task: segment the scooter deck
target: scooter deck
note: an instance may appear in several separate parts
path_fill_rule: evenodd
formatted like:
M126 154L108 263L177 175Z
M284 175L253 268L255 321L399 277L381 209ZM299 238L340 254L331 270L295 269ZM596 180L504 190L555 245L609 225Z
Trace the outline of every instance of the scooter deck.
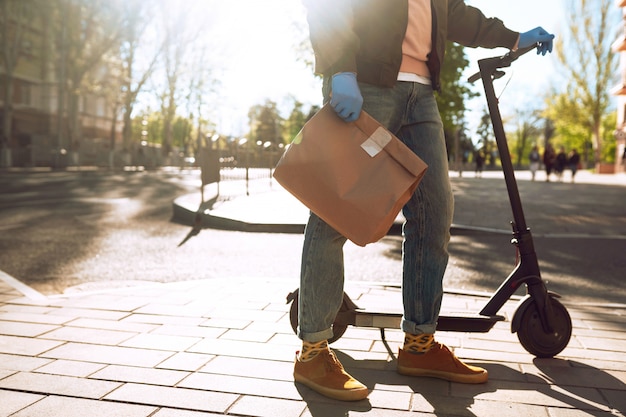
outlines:
M497 315L491 316L484 316L473 314L456 313L453 315L440 315L436 330L441 331L470 332L487 333L498 321L504 321L505 317ZM372 312L360 310L339 313L338 318L341 323L348 325L353 325L359 327L382 328L400 328L402 318L401 314L378 312Z
M491 316L486 316L467 314L459 314L454 316L447 316L443 315L439 317L437 328L438 331L476 332L487 333L497 322L506 320L504 316L497 315Z

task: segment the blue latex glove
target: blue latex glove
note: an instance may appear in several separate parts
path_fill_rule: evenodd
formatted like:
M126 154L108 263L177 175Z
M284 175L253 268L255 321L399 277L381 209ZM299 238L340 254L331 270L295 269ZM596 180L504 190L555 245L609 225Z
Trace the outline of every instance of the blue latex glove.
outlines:
M356 74L351 72L343 72L332 75L331 90L331 97L330 104L338 115L346 122L352 122L358 119L362 108L363 100L357 81Z
M545 55L548 52L552 52L554 35L549 33L541 27L537 27L531 30L520 34L518 46L520 48L525 48L537 44L537 54Z

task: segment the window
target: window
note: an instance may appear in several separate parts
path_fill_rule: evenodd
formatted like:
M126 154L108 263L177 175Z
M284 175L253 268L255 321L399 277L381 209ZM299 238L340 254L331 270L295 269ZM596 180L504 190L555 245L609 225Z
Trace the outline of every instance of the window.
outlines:
M19 95L16 99L16 102L23 105L30 106L32 103L32 87L30 83L23 81L19 82Z
M96 115L100 117L105 117L106 115L106 100L104 97L100 97L97 99L96 106Z

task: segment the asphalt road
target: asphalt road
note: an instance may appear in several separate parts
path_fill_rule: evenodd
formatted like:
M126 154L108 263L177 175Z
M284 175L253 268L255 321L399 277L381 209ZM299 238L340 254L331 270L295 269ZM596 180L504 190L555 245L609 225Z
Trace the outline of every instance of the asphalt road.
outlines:
M198 171L175 171L168 172L36 172L24 173L4 172L0 176L0 270L42 293L49 294L133 285L143 282L164 282L197 279L233 277L297 277L299 250L302 238L298 235L258 234L213 230L206 230L182 246L177 247L191 227L172 222L172 202L177 197L200 189Z
M180 195L199 191L198 171L175 171L165 172L4 172L0 174L0 269L40 292L50 294L134 285L142 283L234 277L259 278L271 277L293 281L293 288L297 288L302 235L296 234L251 233L205 229L182 246L177 246L191 227L172 221L172 201ZM562 237L539 234L535 239L542 272L551 289L576 302L626 303L626 291L623 287L626 241L604 233L582 237L575 235L574 230ZM450 250L451 259L444 283L447 288L490 292L495 290L514 266L515 251L507 234L473 232L453 234ZM348 243L346 247L346 279L399 284L401 272L401 237L391 235L364 248ZM479 189L486 193L491 189L501 187L484 179L477 189L478 179L453 179L459 214L478 218L493 217L480 209L482 195L473 191ZM601 189L613 196L624 194L622 189ZM541 216L549 216L551 212L544 203ZM509 218L504 197L503 218ZM599 186L585 185L590 193ZM530 204L531 219L535 212ZM599 218L607 214L601 210ZM501 228L506 229L506 219Z

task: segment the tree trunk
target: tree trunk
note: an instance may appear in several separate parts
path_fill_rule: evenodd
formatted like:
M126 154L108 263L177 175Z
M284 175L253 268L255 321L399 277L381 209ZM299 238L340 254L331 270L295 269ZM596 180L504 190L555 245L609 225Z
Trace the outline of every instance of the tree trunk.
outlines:
M112 115L110 131L110 135L109 158L109 168L112 169L114 168L115 143L116 135L117 118L118 108L118 101L113 106L112 111Z
M598 163L602 161L602 143L600 129L600 123L598 123L593 126L592 137L593 144L594 150L594 163Z
M72 84L69 96L68 111L68 148L71 152L75 152L79 150L80 146L79 117L79 103L80 97L76 90L76 86L73 82Z
M0 166L5 167L11 167L10 154L10 145L12 133L13 105L12 107L13 86L14 88L12 71L6 74L6 86L4 94L4 104L2 131L2 137L0 141L0 149L3 153L3 155L9 155L9 157L3 157L2 161L0 161Z
M126 152L130 151L132 138L132 121L131 116L133 109L132 99L128 95L126 101L124 110L123 121L123 128L122 132L123 142L123 151Z

